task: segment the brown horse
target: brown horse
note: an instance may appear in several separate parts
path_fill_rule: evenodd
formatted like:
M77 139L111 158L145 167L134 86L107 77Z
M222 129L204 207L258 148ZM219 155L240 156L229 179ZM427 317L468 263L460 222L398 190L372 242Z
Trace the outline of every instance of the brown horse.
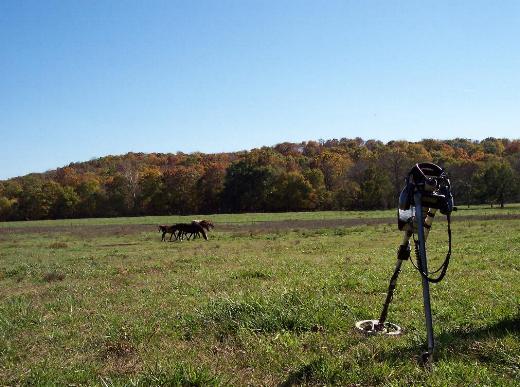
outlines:
M159 232L162 232L162 236L161 241L165 241L165 238L166 234L171 234L170 238L168 239L171 241L174 235L176 240L178 237L178 235L176 235L176 232L180 230L176 227L178 225L167 226L169 225L159 225L158 228Z

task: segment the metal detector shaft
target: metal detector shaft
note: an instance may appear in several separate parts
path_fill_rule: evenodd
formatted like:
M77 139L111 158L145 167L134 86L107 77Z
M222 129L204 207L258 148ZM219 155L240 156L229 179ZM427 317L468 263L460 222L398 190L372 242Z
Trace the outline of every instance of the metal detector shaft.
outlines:
M403 241L399 248L397 260L393 275L391 277L386 299L379 319L376 328L380 330L384 329L384 324L386 321L389 306L393 298L394 291L396 287L398 277L400 273L401 267L403 261L409 258L410 255L409 240L412 234L409 231L404 233Z
M402 262L410 257L410 246L409 242L412 236L412 231L404 231L403 240L399 247L397 260L394 272L391 278L386 298L376 329L380 330L384 330L384 323L386 322L389 306L393 298L393 295L397 284L397 280L400 273ZM430 208L426 211L426 216L422 215L422 219L424 219L424 224L426 228L424 231L424 240L428 238L429 231L431 227L437 210Z
M383 309L379 318L378 323L376 329L380 330L384 329L384 324L386 321L389 306L393 298L393 295L402 264L402 260L398 259L395 267L394 272L390 280L390 283Z
M417 224L418 228L419 250L420 255L419 266L420 270L424 273L428 273L426 254L425 235L424 225L422 220L423 218L422 196L420 192L415 192L414 197L416 212ZM424 360L429 361L433 355L434 345L434 340L432 318L430 299L429 283L427 278L423 275L421 275L422 280L423 298L427 332L427 339L428 351Z

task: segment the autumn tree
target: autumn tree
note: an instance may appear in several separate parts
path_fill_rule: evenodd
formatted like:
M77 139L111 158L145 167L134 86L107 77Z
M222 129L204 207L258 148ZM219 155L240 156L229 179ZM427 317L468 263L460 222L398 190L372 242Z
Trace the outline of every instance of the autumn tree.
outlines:
M17 181L13 180L8 180L10 181L0 182L0 219L1 221L18 219L16 211L17 211L18 198L21 194L22 188L21 184Z
M324 178L325 186L328 190L333 191L340 185L342 180L346 175L353 162L345 151L342 153L327 149L322 152L317 159L317 164L323 174Z
M201 175L201 170L194 166L177 166L168 170L163 174L162 195L166 203L167 213L172 214L183 214L196 213L200 204L197 189L197 183Z
M430 161L431 159L430 155L422 144L415 144L404 141L393 141L388 143L386 147L377 155L379 168L386 172L391 184L390 190L392 191L394 197L397 198L404 183L404 180L411 168L418 162Z

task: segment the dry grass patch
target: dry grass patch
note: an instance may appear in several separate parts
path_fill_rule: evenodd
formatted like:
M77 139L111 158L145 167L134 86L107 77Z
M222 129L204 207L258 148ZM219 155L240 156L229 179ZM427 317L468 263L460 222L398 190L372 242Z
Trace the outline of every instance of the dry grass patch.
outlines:
M68 247L67 243L63 242L55 242L51 244L50 243L49 248L54 249L63 249Z
M52 272L47 272L49 273L45 273L43 277L43 281L47 282L51 282L62 281L65 279L65 275L64 273Z

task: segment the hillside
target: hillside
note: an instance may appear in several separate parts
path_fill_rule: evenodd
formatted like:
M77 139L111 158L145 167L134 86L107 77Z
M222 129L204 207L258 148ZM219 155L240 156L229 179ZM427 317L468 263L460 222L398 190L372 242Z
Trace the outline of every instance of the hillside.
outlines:
M72 163L65 167L43 173L35 173L0 182L0 220L22 220L205 213L240 212L382 209L393 207L407 171L417 161L431 161L444 167L452 178L455 202L467 204L495 203L503 206L507 202L520 200L520 140L487 138L481 141L464 139L442 140L425 139L419 142L391 141L386 144L375 140L343 139L285 143L242 152L210 154L196 153L189 154L133 153L117 156L108 156L84 162Z

